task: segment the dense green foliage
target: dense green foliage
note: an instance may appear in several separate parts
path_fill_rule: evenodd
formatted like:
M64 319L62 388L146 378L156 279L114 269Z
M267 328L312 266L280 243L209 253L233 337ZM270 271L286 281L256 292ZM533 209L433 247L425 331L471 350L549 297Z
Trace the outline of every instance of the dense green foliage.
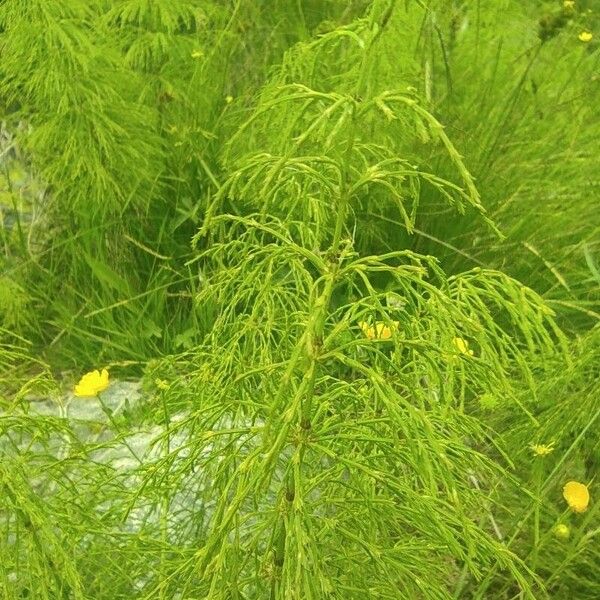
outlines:
M596 473L600 464L600 218L597 208L600 162L599 19L590 2L426 0L89 0L0 0L0 234L0 589L4 598L195 599L597 598L600 594ZM108 364L113 378L144 377L143 404L118 413L97 399L108 421L85 425L67 418L62 400L82 373ZM560 492L569 479L588 484L592 499L586 513L571 512ZM41 397L56 398L58 414L40 414L33 405ZM103 458L125 449L133 466ZM142 457L135 442L141 430L150 442Z

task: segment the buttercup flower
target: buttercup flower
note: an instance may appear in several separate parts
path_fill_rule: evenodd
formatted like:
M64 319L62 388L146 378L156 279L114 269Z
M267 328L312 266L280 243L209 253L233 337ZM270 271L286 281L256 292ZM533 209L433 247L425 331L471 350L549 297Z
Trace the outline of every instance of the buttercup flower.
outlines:
M103 369L101 374L99 370L95 370L84 375L74 389L75 396L82 397L95 396L106 389L109 384L109 375L107 369Z
M229 95L227 97L226 95L225 101L227 104L231 104L233 101L233 96Z
M453 338L453 343L457 350L462 354L470 356L473 356L474 352L469 349L468 341L464 339L459 337Z
M588 507L590 499L589 491L586 485L575 481L568 481L563 488L563 496L572 510L577 513L582 513L586 511Z
M534 454L541 457L545 456L551 453L554 449L553 445L552 443L548 445L542 444L532 444L530 447Z
M155 380L155 384L158 389L163 390L167 390L169 387L169 383L165 380L158 378L156 379Z
M553 529L555 536L561 539L568 539L570 535L570 530L568 526L564 524L557 524Z
M592 32L587 31L583 31L578 35L579 40L586 43L592 40L593 36Z
M358 323L365 336L370 340L375 339L387 340L391 338L394 331L396 331L398 325L398 321L392 321L392 325L391 327L380 321L376 322L373 326L366 322L362 321Z
M564 0L563 5L564 8L568 10L574 9L575 3L575 1L573 0Z

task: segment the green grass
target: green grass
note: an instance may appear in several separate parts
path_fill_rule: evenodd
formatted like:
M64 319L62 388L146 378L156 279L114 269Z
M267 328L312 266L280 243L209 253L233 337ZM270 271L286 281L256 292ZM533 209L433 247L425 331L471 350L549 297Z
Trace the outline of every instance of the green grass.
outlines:
M336 1L71 0L16 0L0 5L0 243L0 590L4 599L322 599L596 598L600 593L598 540L600 241L597 202L600 127L597 77L600 22L592 2ZM113 379L142 378L144 395L137 405L110 409L111 388L88 402L101 417L85 423L69 418L66 401L81 374L108 365ZM592 501L584 513L570 511L561 489L571 479L588 485ZM57 402L51 415L35 409L40 397ZM534 454L534 443L553 448L545 457Z

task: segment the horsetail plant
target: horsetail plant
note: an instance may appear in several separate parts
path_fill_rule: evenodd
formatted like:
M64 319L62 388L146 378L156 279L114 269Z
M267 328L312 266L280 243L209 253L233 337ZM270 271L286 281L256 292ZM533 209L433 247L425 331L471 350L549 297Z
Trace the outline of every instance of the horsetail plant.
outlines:
M44 313L44 295L27 303L44 314L46 356L65 348L59 363L69 388L58 386L41 353L15 332L0 330L0 590L6 599L315 600L506 598L593 597L597 506L592 475L597 467L597 327L570 347L540 293L482 259L502 244L505 223L523 226L507 202L487 213L505 136L528 74L554 43L547 35L525 51L526 69L515 87L500 39L522 42L515 31L504 32L498 16L529 24L524 4L506 0L499 5L413 0L272 2L159 0L13 2L0 2L2 107L21 126L19 142L44 188L40 199L67 239L48 245L54 230L45 231L40 251L18 253L21 222L3 237L7 265L22 274L18 289L31 289L50 274L45 297L61 296L53 312ZM149 354L141 406L110 402L121 373L130 374ZM473 101L455 68L475 69L482 51L497 58L485 65L486 89ZM464 136L452 110L459 105L469 119L495 119L474 142ZM578 6L561 7L561 31L574 18L583 22ZM586 223L587 264L594 266L592 230ZM443 262L428 249L441 247L454 254ZM84 403L82 414L66 410L74 402ZM36 32L31 53L24 31ZM1 314L0 326L18 322Z
M198 375L190 382L198 407L176 425L193 439L183 458L179 450L165 456L153 470L152 480L189 481L192 471L203 483L206 506L196 550L190 549L187 559L167 567L170 594L211 598L280 598L451 597L445 582L448 565L463 566L477 579L496 561L509 571L524 595L532 598L536 580L521 561L490 533L473 522L476 515L493 511L486 494L471 483L473 477L488 486L508 468L485 457L484 449L493 444L493 434L469 415L468 406L484 393L500 394L519 403L513 383L532 383L532 365L540 369L562 339L540 297L501 273L478 270L447 278L432 258L403 250L364 257L355 249L352 230L361 226L356 212L371 200L399 210L409 231L416 217L419 185L432 185L457 210L467 205L483 213L473 180L442 127L415 97L392 91L371 96L368 75L396 3L375 6L369 21L322 37L310 50L326 54L330 44L350 44L348 64L356 65L355 89L325 92L276 80L231 142L225 159L233 170L215 196L196 242L203 287L196 298L207 328L206 342L194 354ZM442 179L397 156L380 141L386 137L386 122L414 122L446 151L455 166L458 182ZM261 147L260 133L267 121L286 132L275 147ZM365 336L360 323L384 323L393 333L385 339ZM248 208L246 215L221 214L226 199ZM396 140L396 151L410 145L411 130ZM469 340L473 353L459 350L454 340ZM535 421L525 405L519 407Z

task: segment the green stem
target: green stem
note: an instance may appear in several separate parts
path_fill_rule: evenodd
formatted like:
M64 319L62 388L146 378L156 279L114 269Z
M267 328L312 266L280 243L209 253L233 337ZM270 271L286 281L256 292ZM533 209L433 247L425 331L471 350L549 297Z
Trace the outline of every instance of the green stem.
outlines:
M303 357L305 361L304 391L300 405L300 427L306 432L310 431L312 424L315 385L319 370L325 326L333 293L338 276L345 257L342 247L342 236L350 202L352 186L350 181L351 173L350 166L356 138L356 114L367 80L370 52L391 16L396 0L392 0L378 23L373 10L371 24L373 33L362 59L355 93L351 108L349 132L343 158L339 197L336 219L332 241L328 253L331 258L330 267L314 284L317 286L324 283L323 289L317 296L311 309L311 315L304 334L295 351L290 366L292 370ZM280 570L285 560L286 519L283 513L277 524L274 545L274 557L275 567ZM301 450L298 470L288 475L285 482L285 512L292 509L296 491L300 482L296 482L295 477L299 477L302 471L303 452ZM275 600L277 596L279 577L274 576L271 586L271 598ZM291 375L290 367L286 374Z
M167 597L167 574L166 563L167 556L166 549L168 545L168 517L170 506L170 494L165 491L161 502L160 523L161 540L160 565L161 580L159 584L160 586L160 599L165 600ZM164 424L166 435L166 441L165 456L169 455L171 450L170 445L170 428L169 413L164 393L160 393L163 406Z
M537 459L535 466L535 499L534 520L533 543L531 563L531 570L535 572L540 542L540 509L542 490L542 476L541 461Z

